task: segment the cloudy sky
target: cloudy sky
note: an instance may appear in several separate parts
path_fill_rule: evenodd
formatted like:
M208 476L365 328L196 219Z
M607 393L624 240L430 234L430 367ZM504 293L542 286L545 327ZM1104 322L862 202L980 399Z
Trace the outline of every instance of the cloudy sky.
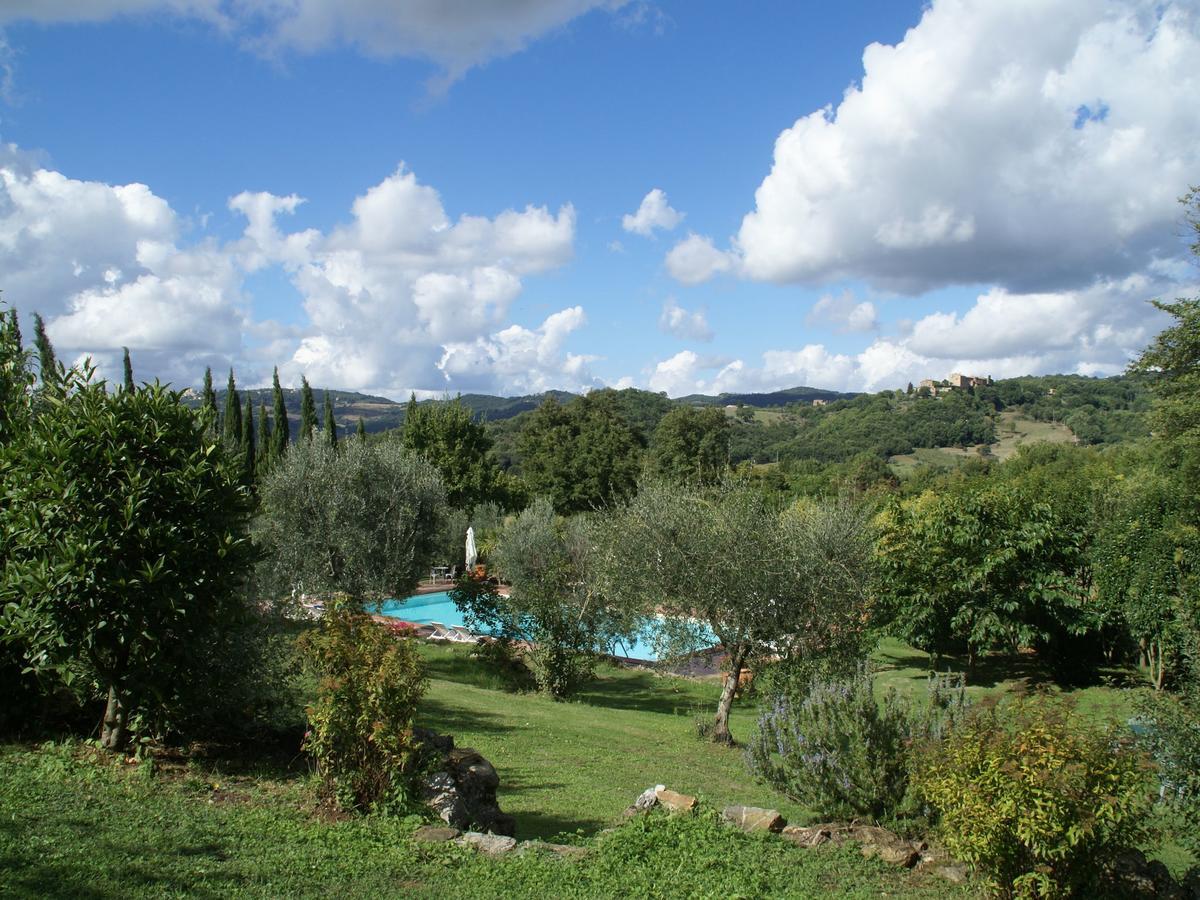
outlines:
M283 380L376 393L524 392L628 384L678 394L796 387L874 391L957 370L997 376L1057 372L1115 374L1165 323L1147 301L1196 293L1200 273L1188 256L1177 198L1200 178L1200 0L850 0L837 4L671 0L0 0L0 296L27 320L39 310L62 357L90 355L109 373L128 345L139 377L196 385L206 364L260 386L278 364Z

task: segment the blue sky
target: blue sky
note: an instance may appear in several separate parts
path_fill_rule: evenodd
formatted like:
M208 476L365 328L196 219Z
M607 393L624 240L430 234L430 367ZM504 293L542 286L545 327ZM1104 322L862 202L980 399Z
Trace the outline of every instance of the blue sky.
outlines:
M1195 292L1175 198L1200 180L1200 117L1193 63L1200 41L1197 3L944 1L836 4L497 0L450 9L434 0L262 3L245 0L0 0L7 82L0 110L0 261L5 299L24 316L40 310L61 353L113 366L128 345L140 376L196 384L206 364L261 385L277 364L284 379L404 397L409 390L515 392L625 384L680 393L810 386L872 391L959 369L998 376L1057 371L1113 374L1164 324L1145 300Z

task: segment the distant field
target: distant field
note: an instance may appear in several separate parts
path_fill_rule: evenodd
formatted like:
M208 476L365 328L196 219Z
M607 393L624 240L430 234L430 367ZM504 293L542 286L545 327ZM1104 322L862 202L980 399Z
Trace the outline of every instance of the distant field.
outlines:
M1021 413L1013 411L1006 411L997 416L996 427L998 440L992 444L964 449L955 447L919 448L910 453L891 457L889 462L896 474L903 476L920 467L929 467L946 470L955 468L967 460L988 455L995 459L1003 461L1013 456L1020 445L1042 442L1061 443L1070 443L1076 440L1069 427L1060 423L1036 421Z
M1047 442L1056 443L1071 443L1076 439L1070 429L1064 424L1052 422L1038 422L1016 411L1007 411L1000 414L996 424L998 440L992 447L992 454L1000 460L1007 459L1016 453L1017 447L1025 443Z

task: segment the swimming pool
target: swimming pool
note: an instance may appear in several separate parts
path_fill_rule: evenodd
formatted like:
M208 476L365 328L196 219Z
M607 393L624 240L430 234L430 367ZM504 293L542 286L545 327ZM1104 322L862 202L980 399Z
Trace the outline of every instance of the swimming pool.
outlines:
M402 600L392 599L384 601L377 610L382 615L417 624L431 624L435 622L443 625L466 627L465 619L446 591L418 595ZM652 626L635 642L619 644L615 649L616 653L630 658L650 662L659 660L654 647L655 631Z

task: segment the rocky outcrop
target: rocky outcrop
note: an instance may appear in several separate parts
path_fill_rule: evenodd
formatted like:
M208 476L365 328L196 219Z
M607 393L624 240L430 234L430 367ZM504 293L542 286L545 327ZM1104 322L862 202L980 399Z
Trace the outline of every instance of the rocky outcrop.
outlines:
M465 831L472 828L481 832L511 836L515 833L515 819L500 810L496 796L500 778L494 768L485 758L472 748L456 748L452 737L417 727L413 736L433 758L420 785L422 799L447 826Z

